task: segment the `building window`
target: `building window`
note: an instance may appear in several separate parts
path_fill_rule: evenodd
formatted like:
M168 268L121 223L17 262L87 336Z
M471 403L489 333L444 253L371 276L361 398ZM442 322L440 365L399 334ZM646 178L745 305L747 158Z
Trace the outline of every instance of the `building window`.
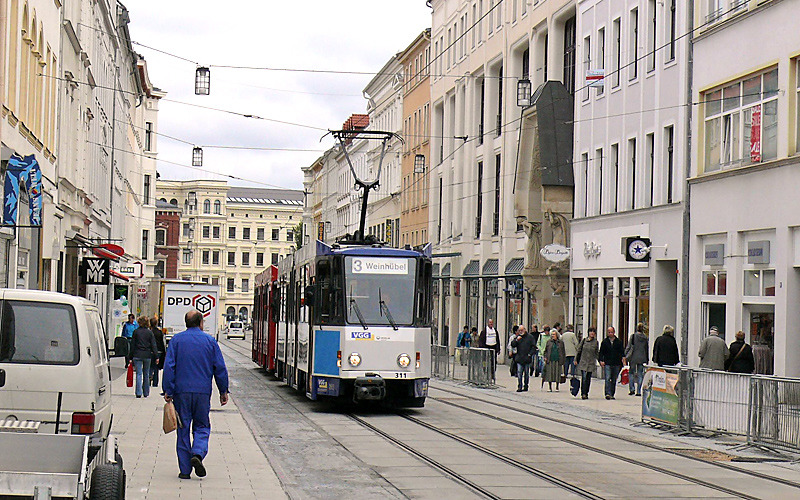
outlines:
M210 263L210 251L208 250L203 250L202 253L202 264L205 265L209 265Z
M203 203L203 213L206 214L211 214L211 204L210 200L206 199Z
M629 206L631 210L636 209L636 137L628 140L628 175L630 182L630 202Z
M163 278L165 277L165 261L161 260L160 260L156 262L154 273L156 277Z
M191 227L189 223L184 223L183 226L183 237L187 238L191 238Z
M665 127L666 163L666 177L665 181L666 187L666 203L668 204L672 203L674 194L673 193L674 163L674 126Z
M256 266L261 267L263 267L264 263L264 253L260 252L256 253Z
M498 278L492 278L484 280L484 307L483 324L487 324L490 319L494 322L499 336L502 329L501 325L497 325L497 308L498 286ZM502 339L498 339L499 342Z
M576 21L576 17L571 17L565 22L564 29L564 64L563 81L567 91L571 94L575 93L576 67L576 42L577 38ZM548 41L547 34L545 39L544 72L544 81L547 81L547 59Z
M183 250L182 257L182 263L185 264L191 264L191 250Z
M219 277L215 276L211 277L211 284L215 286L218 286L219 284Z
M143 205L150 205L151 201L151 176L145 173L144 178Z
M726 295L727 283L727 271L705 271L703 274L703 295Z
M605 28L598 29L597 38L597 55L596 66L594 69L605 69ZM597 89L597 95L599 96L603 94L605 86L605 81L602 81L600 86Z
M221 229L221 227L217 225L218 226L213 226L213 238L216 239L220 239Z
M148 259L149 235L149 230L142 230L142 238L141 259Z
M586 334L586 329L584 323L584 282L583 278L578 278L573 280L573 325L577 336L582 338Z
M234 252L230 252L230 250L227 254L227 265L230 266L235 266L235 261L236 253Z
M233 240L237 239L236 238L236 227L234 226L229 226L229 232L228 239Z
M249 292L249 279L243 278L241 282L242 293L243 292ZM244 315L246 318L246 314ZM246 309L245 312L246 313Z
M500 209L501 176L501 155L497 154L495 158L496 162L495 169L495 198L493 220L493 230L492 235L495 236L499 235Z
M751 270L744 270L744 296L775 296L775 270Z
M483 195L482 194L483 168L483 162L479 160L477 171L477 191L476 189L477 205L475 227L475 238L480 240L482 225Z
M668 62L675 60L676 54L676 0L668 0L667 4L668 6L668 30L669 42L667 55L668 55L667 63Z
M612 40L613 46L612 59L612 63L611 67L612 71L612 88L618 88L620 83L621 61L621 19L618 18L613 21L612 28Z
M582 177L584 190L583 197L583 209L582 211L585 218L589 216L589 169L588 165L589 161L588 153L582 153L580 167L583 173Z
M166 230L164 229L156 229L155 234L155 245L158 246L165 246L166 244Z
M630 35L629 52L631 56L629 70L629 80L635 80L638 76L638 8L635 8L630 11Z
M705 117L705 171L709 172L732 166L747 165L777 158L778 96L778 68L729 84L722 88L704 93L703 97Z
M796 129L796 153L800 153L800 58L798 58L796 62L796 71L795 75L797 91L796 107L797 111L796 112L797 116Z
M596 150L597 171L598 181L598 192L597 213L602 215L603 211L603 180L604 176L603 167L603 149L601 148Z
M145 129L145 151L153 151L153 122L146 122Z
M276 264L278 263L279 258L279 254L277 253L272 253L271 256L271 264L275 265Z
M234 278L227 278L227 286L226 288L227 292L234 292L235 282Z
M244 252L243 250L242 255L242 265L245 266L249 266L250 264L250 253L248 252Z
M272 229L272 241L279 241L279 229Z
M221 204L220 200L215 200L214 203L214 214L219 215L221 215Z
M650 278L636 278L636 324L640 323L644 325L645 329L645 334L647 334L649 329L650 290Z
M591 36L584 37L583 46L583 55L584 75L588 74L591 67ZM587 101L590 96L590 88L588 85L584 85L583 95L582 100Z
M265 229L263 228L257 228L257 240L260 241L264 241L265 239Z
M244 227L242 233L242 239L245 240L250 240L250 233L251 229L248 227Z
M191 276L187 275L183 275L185 276L182 276L182 280L185 281L191 281Z
M209 239L211 234L211 226L207 225L204 225L202 229L202 237L205 239Z
M294 237L293 232L292 230L287 230L287 234L286 241L288 242L292 242L294 241Z
M618 194L617 194L619 183L619 144L611 144L610 160L613 171L613 184L610 188L609 192L611 196L610 205L613 209L613 213L619 211L618 204Z
M645 206L652 206L654 202L653 196L654 194L654 172L655 168L654 163L654 134L651 133L646 135L646 156L645 161L646 161L644 182L646 187L649 186L649 190L645 189Z
M656 53L657 15L656 10L657 8L655 0L648 0L648 25L647 66L647 73L651 72L655 70Z
M202 277L201 278L201 282L208 284L209 282L209 278L208 276L204 276Z
M220 251L215 249L212 253L212 265L219 265L220 261Z

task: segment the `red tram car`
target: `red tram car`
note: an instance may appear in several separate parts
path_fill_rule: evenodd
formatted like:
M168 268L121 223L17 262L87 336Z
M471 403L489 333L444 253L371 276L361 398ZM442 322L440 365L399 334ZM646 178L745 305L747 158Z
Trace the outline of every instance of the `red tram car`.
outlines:
M277 283L278 269L275 265L271 265L264 271L255 277L255 283L253 313L252 360L262 367L269 373L274 373L276 369L277 323L277 307L272 307L277 304L278 290Z

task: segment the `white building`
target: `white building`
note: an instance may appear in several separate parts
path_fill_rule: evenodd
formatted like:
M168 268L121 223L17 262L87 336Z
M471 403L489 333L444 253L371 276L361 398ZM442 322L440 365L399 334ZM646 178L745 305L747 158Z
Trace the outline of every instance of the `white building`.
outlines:
M554 225L546 224L544 212L549 212L555 221L572 216L572 177L565 176L562 185L545 188L540 182L515 190L515 175L519 167L530 171L536 162L535 136L523 138L519 127L522 110L517 104L517 81L529 78L535 90L548 81L562 82L569 93L575 83L575 4L567 1L433 0L430 71L431 87L431 156L428 160L429 238L434 245L434 276L436 342L452 346L463 325L482 329L490 318L494 320L504 346L509 332L514 324L565 323L568 305L566 268L548 276L546 265L536 260L525 262L526 249L555 240ZM526 219L535 228L531 247L517 216ZM529 211L517 213L514 199L520 197ZM523 265L530 268L530 275L523 280ZM526 110L528 118L536 115L536 107Z
M719 0L698 5L693 40L693 101L703 103L695 107L692 123L692 176L690 180L691 220L689 287L690 364L698 363L698 344L712 326L717 326L730 343L739 329L745 332L747 342L753 344L757 372L800 377L800 336L796 333L800 320L800 204L797 197L800 175L800 34L797 29L800 1L743 1Z
M612 325L625 343L637 323L643 323L653 342L667 324L674 327L680 344L681 276L687 271L682 265L684 194L687 158L688 80L688 37L680 37L689 30L688 3L675 0L584 0L578 2L577 29L580 82L575 93L575 218L572 224L571 319L579 333L594 325L601 334ZM601 71L606 76L598 87L589 87L583 76ZM634 260L627 245L649 245L650 249L635 256L642 260Z

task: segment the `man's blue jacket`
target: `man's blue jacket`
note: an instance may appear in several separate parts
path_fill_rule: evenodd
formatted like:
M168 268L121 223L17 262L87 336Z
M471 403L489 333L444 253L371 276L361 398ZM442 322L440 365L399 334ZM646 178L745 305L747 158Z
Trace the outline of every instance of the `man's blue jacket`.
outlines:
M164 367L162 387L166 395L173 396L177 393L197 393L212 394L211 377L215 379L220 394L228 393L229 384L227 371L221 351L216 341L211 335L196 327L192 327L174 336L168 345Z
M134 322L132 323L125 322L123 325L122 336L126 338L132 338L134 331L139 328L138 322L134 320Z

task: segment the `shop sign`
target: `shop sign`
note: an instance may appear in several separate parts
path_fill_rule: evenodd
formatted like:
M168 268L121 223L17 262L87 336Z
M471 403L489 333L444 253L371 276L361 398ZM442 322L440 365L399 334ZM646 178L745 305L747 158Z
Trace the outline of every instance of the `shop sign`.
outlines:
M595 242L584 242L584 255L587 259L592 258L598 258L601 253L601 245Z
M761 145L761 120L762 122L761 104L752 107L751 112L750 148L750 158L752 162L762 162Z
M318 222L318 232L317 239L320 241L324 241L325 231L325 223L323 222Z
M127 265L120 265L116 272L118 272L127 278L134 279L143 277L143 267L142 263L138 261Z
M725 248L724 244L710 244L704 246L704 264L710 266L720 266L724 264L724 254Z
M83 258L81 265L81 273L80 271L81 281L86 285L108 285L110 277L110 262L108 259L98 258Z
M680 400L677 392L678 374L655 368L649 368L644 377L642 387L642 420L677 426L679 421L680 413Z
M586 84L591 87L603 88L604 84L604 69L589 69L586 73Z
M550 262L557 263L565 261L570 257L571 249L559 244L550 244L543 247L540 251L541 256L546 260Z
M752 241L748 242L748 264L769 264L770 260L770 240L764 240L762 241Z

